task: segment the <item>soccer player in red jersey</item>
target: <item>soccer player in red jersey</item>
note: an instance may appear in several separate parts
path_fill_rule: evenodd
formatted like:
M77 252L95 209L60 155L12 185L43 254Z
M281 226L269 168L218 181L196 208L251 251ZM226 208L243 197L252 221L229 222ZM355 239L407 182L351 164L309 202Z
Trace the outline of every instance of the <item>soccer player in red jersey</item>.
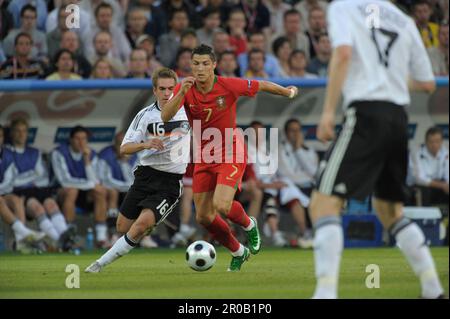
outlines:
M193 189L197 221L208 230L212 237L225 247L229 249L233 257L228 271L239 271L242 264L249 258L250 252L255 255L260 251L261 242L256 219L247 216L240 203L233 200L236 191L239 187L246 167L245 159L239 160L225 161L226 157L225 150L229 151L230 145L225 146L226 139L225 135L226 129L236 129L236 103L239 96L254 96L261 91L292 98L298 94L298 88L291 86L286 88L268 81L263 81L234 78L225 78L215 75L216 57L210 46L202 45L192 50L191 63L193 77L187 77L174 89L174 95L162 111L161 117L164 122L169 121L183 105L194 130L194 140L199 138L195 136L195 120L199 120L201 124L201 136L206 129L215 129L220 131L222 144L218 155L213 148L214 157L212 162L202 157L201 162L196 162L193 177ZM228 224L220 216L224 216L234 223L241 226L246 231L250 250L239 243L232 233ZM201 152L202 156L211 147L209 140L201 140ZM232 150L236 149L236 144L242 144L233 135ZM235 151L232 156L239 154L242 158L243 146L241 152Z

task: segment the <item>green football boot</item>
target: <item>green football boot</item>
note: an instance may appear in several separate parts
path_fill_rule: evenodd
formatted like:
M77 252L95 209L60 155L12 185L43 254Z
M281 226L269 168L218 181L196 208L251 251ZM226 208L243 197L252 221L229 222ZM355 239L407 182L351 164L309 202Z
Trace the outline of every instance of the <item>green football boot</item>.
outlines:
M244 254L241 256L235 257L233 256L229 267L228 270L228 271L233 272L240 271L242 264L249 259L250 255L250 250L246 247L244 247Z
M260 251L261 245L261 239L256 218L252 217L249 218L254 222L254 227L252 228L248 231L246 231L247 237L249 244L249 248L252 254L255 255Z

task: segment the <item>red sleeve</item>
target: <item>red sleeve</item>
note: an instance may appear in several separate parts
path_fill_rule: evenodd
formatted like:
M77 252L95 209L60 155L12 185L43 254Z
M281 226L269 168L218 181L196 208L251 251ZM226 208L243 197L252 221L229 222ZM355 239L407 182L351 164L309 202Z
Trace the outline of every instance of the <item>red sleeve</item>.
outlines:
M180 90L181 86L181 83L178 83L174 89L173 94L173 96L172 97L176 95ZM186 97L184 96L179 106L179 109L185 105L185 101Z
M248 96L252 97L255 96L259 89L259 82L256 80L252 80L236 78L224 78L225 81L227 81L227 85L232 91L236 96Z

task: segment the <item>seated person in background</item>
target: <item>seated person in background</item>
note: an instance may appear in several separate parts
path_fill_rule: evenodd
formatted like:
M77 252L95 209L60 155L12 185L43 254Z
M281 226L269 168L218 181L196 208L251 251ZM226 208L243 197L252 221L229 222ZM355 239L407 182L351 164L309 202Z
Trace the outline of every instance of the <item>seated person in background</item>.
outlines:
M127 78L139 78L143 79L145 78L149 79L151 77L150 76L147 71L149 67L149 61L146 50L141 49L133 49L130 55L129 70L129 74L128 72Z
M257 49L251 49L249 53L248 54L248 68L246 72L245 73L245 77L248 78L268 78L269 76L266 72L264 68L265 60L266 59L265 52L261 50Z
M61 39L61 43L60 48L69 50L75 57L74 72L78 74L84 78L89 78L92 68L91 64L85 57L82 53L80 49L80 42L77 33L71 31L67 31L62 34Z
M29 124L24 118L19 118L12 121L11 126L11 144L9 147L13 155L13 166L16 173L13 184L14 188L14 194L24 199L26 211L26 215L32 219L36 219L40 229L51 239L50 246L53 248L60 248L66 250L70 249L71 241L74 234L74 230L69 228L54 198L56 189L49 187L49 176L48 171L44 163L41 152L37 149L27 145Z
M3 146L4 136L4 129L0 124L0 217L6 224L10 225L15 237L16 245L16 250L25 252L28 248L29 245L35 244L45 237L45 233L36 232L25 226L25 214L22 200L17 196L12 194L13 188L13 182L15 177L14 162L14 156L12 152Z
M108 60L112 68L114 77L121 78L126 77L126 68L124 63L119 59L115 58L112 54L113 42L111 34L106 31L100 31L93 37L94 47L94 53L90 56L89 61L93 66L99 58Z
M56 68L55 72L46 77L46 80L81 80L81 76L75 73L73 73L74 69L75 61L75 57L73 53L66 49L60 49L56 54L54 60L54 64Z
M237 59L233 51L226 51L219 55L217 63L217 67L216 69L219 75L225 77L239 77L239 71L238 66Z
M191 63L191 54L192 50L188 48L180 48L177 53L176 56L176 63L174 71L176 72L177 76L183 78L188 76L192 76Z
M106 190L100 183L97 175L98 169L98 158L94 150L91 149L88 144L89 131L84 127L80 126L76 126L70 130L70 139L68 144L62 144L53 150L51 157L52 165L56 179L62 188L58 194L61 199L63 211L68 222L73 223L76 216L76 205L80 206L86 209L88 202L93 202L94 206L94 214L97 246L104 249L108 244L106 220L107 218L106 210L107 212Z
M136 48L145 50L147 52L148 60L148 65L147 74L151 74L156 70L162 67L162 64L156 59L155 54L155 42L154 38L146 34L139 37L136 42Z
M106 59L101 58L97 60L93 66L91 76L92 79L110 79L114 78L113 71L113 69L110 63L107 59Z
M290 77L314 78L318 78L318 76L314 74L306 72L307 63L306 56L304 52L300 50L293 50L290 55L289 60Z
M181 35L180 40L180 48L188 48L192 50L198 46L200 45L200 43L196 33L195 29L191 28L186 28Z
M253 163L255 173L259 181L258 186L263 189L267 194L266 199L271 197L275 198L278 196L279 200L279 204L287 207L291 213L299 229L299 235L297 241L299 246L303 248L312 248L312 236L306 225L306 216L305 209L309 204L309 198L305 195L287 178L279 173L278 169L271 173L267 172L267 163L265 169L259 160L266 159L272 155L267 153L267 149L265 145L265 140L260 141L258 131L264 128L261 122L255 121L249 126L255 129L256 137L256 146L249 140L248 147L248 152L249 162ZM276 229L272 227L272 236L275 236ZM275 223L270 222L268 226L273 226ZM274 160L270 160L268 164L276 162ZM257 156L256 160L253 156Z
M317 46L316 56L309 61L307 68L307 72L318 75L320 77L326 77L328 74L328 67L331 57L332 49L328 34L324 33L319 36Z
M425 137L425 142L416 152L412 154L411 159L412 174L415 185L419 187L421 195L421 205L426 206L430 206L440 204L448 204L449 196L449 153L443 142L443 131L438 127L432 127L427 130Z
M283 175L289 177L294 184L306 195L310 196L315 183L315 176L318 169L319 159L318 155L314 149L307 147L304 143L304 137L301 124L299 120L291 117L284 125L284 131L286 139L281 145L279 155L280 153L280 161L279 165L280 171Z
M45 65L39 61L29 57L31 52L33 41L32 37L27 33L19 33L16 37L14 42L15 50L15 55L2 64L0 68L0 79L38 79L43 77L45 73Z
M108 208L107 212L108 220L108 227L115 229L116 221L119 212L118 208L123 200L126 193L134 181L134 177L133 173L137 160L136 154L129 156L120 154L120 146L124 137L124 132L121 131L116 134L113 145L108 146L99 152L99 156L98 167L100 180L102 184L106 189L107 193L107 200Z

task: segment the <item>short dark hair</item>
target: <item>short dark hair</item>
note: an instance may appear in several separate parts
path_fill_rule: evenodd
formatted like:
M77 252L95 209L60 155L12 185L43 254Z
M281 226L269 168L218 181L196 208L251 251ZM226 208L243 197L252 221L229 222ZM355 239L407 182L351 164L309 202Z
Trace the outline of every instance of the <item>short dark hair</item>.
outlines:
M37 17L37 11L36 7L30 4L27 4L23 6L20 12L20 17L23 17L26 11L33 11L36 15Z
M158 79L163 78L171 78L175 80L175 84L177 83L178 79L177 75L176 74L172 69L164 67L157 69L153 72L152 77L152 82L153 88L156 88L157 87Z
M22 37L27 37L31 42L32 45L33 43L33 39L31 35L25 32L20 32L20 33L16 35L14 42L14 46L16 46L18 42L18 40Z
M290 43L289 39L287 37L281 36L280 36L273 41L272 46L272 50L276 57L278 54L278 50L286 43Z
M417 6L424 5L428 5L426 6L431 7L430 3L428 1L424 0L416 0L418 1L414 1L412 5L412 9L415 10Z
M248 61L250 61L252 55L261 53L263 56L265 62L266 57L266 55L265 51L264 51L260 49L255 48L251 49L248 53Z
M220 62L226 54L227 55L232 55L236 60L236 56L234 52L235 51L229 50L225 50L225 51L220 54L219 54L218 58L218 62Z
M176 58L175 61L178 62L178 60L182 54L187 53L187 52L191 54L192 52L192 50L188 48L182 47L180 48L179 48L176 54Z
M83 126L79 125L78 125L74 127L70 130L70 139L72 139L76 133L77 134L79 132L83 132L87 134L88 138L89 138L91 134L89 130Z
M220 10L217 8L212 7L208 6L200 12L203 19L205 19L209 16L215 14L219 14L220 17Z
M193 49L191 55L191 57L192 59L195 54L200 55L209 55L209 56L213 62L216 62L217 59L215 54L213 50L210 46L203 44L201 44L201 45Z
M169 21L171 21L177 13L181 13L179 12L186 14L189 20L189 16L188 13L185 9L181 8L177 8L179 9L175 9L170 13L169 17Z
M16 126L21 125L25 125L28 129L29 125L28 121L24 118L23 117L19 117L14 119L13 119L10 126L11 130L15 128Z
M108 8L109 9L114 13L114 9L113 8L110 4L105 2L101 2L97 7L95 10L95 17L97 17L100 10L104 8Z
M291 9L290 9L284 12L283 16L283 20L285 20L286 19L288 15L297 15L301 17L301 13L297 10L293 8Z
M438 134L441 135L442 138L444 135L442 128L441 128L437 126L433 126L433 127L428 128L425 135L425 141L427 141L430 136Z
M284 125L284 132L287 133L287 131L290 125L294 123L296 123L300 125L301 127L301 121L296 118L291 118L287 120Z
M254 120L249 124L249 128L250 127L257 125L265 127L264 126L264 125L261 121L257 120Z
M53 61L55 65L56 65L61 56L65 53L68 53L73 61L75 61L75 56L70 50L66 49L63 48L63 49L58 50L54 57L54 61Z

